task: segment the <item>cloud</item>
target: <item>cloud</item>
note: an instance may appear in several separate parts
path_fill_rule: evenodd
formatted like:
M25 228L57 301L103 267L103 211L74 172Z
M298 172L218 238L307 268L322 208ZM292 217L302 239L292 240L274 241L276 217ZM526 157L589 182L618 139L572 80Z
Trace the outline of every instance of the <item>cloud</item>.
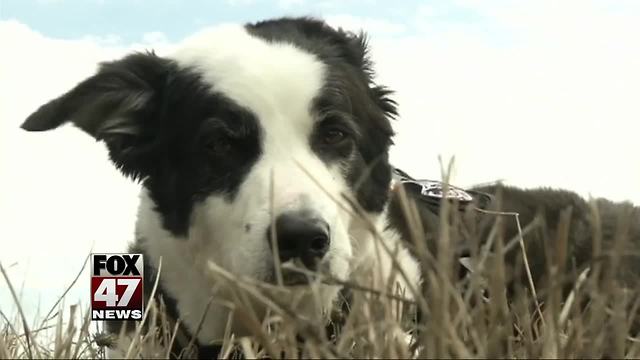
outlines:
M331 26L340 26L353 31L365 31L371 35L375 35L387 37L392 36L397 36L407 30L406 26L402 24L389 21L382 19L367 17L361 17L342 14L330 15L323 17Z
M142 43L154 46L159 46L166 45L170 43L169 40L165 34L161 32L148 32L143 34L142 39Z
M527 19L514 20L507 10L468 0L459 2L483 19L475 24L462 24L443 27L434 23L432 33L385 38L371 37L373 59L378 64L379 79L396 90L402 117L396 124L398 134L391 158L396 164L423 177L438 178L439 165L435 154L455 155L457 164L454 181L463 185L502 179L511 184L528 187L547 186L573 189L583 195L604 196L617 200L633 200L640 205L640 150L635 123L640 117L636 94L640 94L640 44L631 38L640 28L631 13L599 11L600 2L587 9L574 9L568 6L523 2L524 10L513 7L513 17L520 15ZM511 43L496 41L492 33L469 31L481 26L499 28L513 36ZM551 23L547 23L548 12L555 12ZM423 18L423 30L432 24ZM561 18L569 28L563 29Z
M113 34L104 36L86 35L81 38L81 40L101 46L117 46L122 44L123 40L120 36Z
M0 36L3 40L3 52L0 58L0 145L0 184L3 190L0 196L0 228L2 232L0 260L4 266L16 263L9 271L16 287L25 284L24 295L32 313L41 297L44 307L50 306L75 276L90 250L112 252L117 249L124 250L133 237L133 229L136 213L138 186L125 179L109 164L106 150L85 134L68 125L49 133L28 133L18 128L23 120L41 105L63 93L94 72L98 62L115 59L135 48L143 48L161 38L160 36L147 37L145 43L130 46L94 37L71 40L50 39L13 20L0 21ZM86 282L82 281L75 294L86 300ZM11 302L2 291L0 306L5 310Z

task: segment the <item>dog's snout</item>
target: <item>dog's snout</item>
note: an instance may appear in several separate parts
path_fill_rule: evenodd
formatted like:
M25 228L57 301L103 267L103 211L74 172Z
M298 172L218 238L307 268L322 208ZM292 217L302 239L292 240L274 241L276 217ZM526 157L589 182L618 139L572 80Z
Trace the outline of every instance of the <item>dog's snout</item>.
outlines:
M299 258L307 268L315 270L317 262L327 253L330 244L329 225L324 221L310 214L300 212L284 213L277 217L275 223L275 231L278 250L281 262L285 262L295 258ZM267 237L271 244L272 235L275 232L269 227Z

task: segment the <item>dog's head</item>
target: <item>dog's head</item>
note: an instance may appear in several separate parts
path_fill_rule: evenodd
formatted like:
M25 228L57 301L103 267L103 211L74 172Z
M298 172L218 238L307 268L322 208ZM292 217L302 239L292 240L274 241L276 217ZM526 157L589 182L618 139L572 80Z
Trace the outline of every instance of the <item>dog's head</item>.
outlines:
M353 248L350 232L354 225L353 210L345 199L350 197L368 214L381 214L386 204L391 173L387 156L393 132L389 121L395 114L395 106L386 88L375 84L364 37L332 28L320 21L305 18L272 20L239 27L226 26L202 32L186 40L183 47L170 56L163 57L150 53L136 53L119 60L102 64L98 72L65 94L41 107L24 122L23 128L30 131L51 130L68 121L107 145L112 162L126 175L143 183L142 209L137 232L151 244L161 236L177 243L191 243L198 252L233 274L248 275L261 280L274 281L274 260L271 243L276 243L281 262L293 261L312 270L321 270L340 279L347 276ZM297 278L286 275L284 281L294 283Z

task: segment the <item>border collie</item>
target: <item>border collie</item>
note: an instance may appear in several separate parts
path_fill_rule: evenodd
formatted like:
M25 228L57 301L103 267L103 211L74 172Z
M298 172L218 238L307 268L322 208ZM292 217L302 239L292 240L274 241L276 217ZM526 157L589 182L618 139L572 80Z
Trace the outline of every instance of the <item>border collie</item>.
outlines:
M306 277L275 264L272 243L277 243L277 257L283 265L289 263L335 279L357 281L359 274L376 274L377 288L386 289L389 281L401 289L418 288L420 281L418 264L403 245L397 232L389 228L386 214L392 170L387 157L393 134L390 120L396 116L396 106L387 88L375 82L365 36L331 28L322 21L306 18L286 18L238 26L222 26L200 32L185 40L181 48L165 58L152 53L135 53L100 66L99 71L63 95L42 106L21 125L26 131L49 131L69 121L107 146L112 163L128 177L142 182L134 250L144 253L151 277L162 257L160 290L170 311L203 346L223 338L229 310L213 302L198 331L198 326L208 306L211 292L219 299L226 295L206 273L209 261L231 274L271 283L281 282L301 293L294 305L299 313L329 312L341 287L333 285L300 286ZM379 232L386 248L395 252L405 276L394 275L390 253L380 249L373 232ZM241 324L233 325L235 331L243 332Z
M390 122L397 114L391 90L375 81L365 36L331 28L322 21L309 18L284 18L237 26L209 28L189 38L170 56L136 52L119 60L102 64L96 73L65 94L42 106L21 125L28 131L46 131L70 122L107 145L111 162L127 176L142 183L135 242L130 250L145 253L146 291L150 290L161 260L158 296L164 300L169 317L180 322L188 336L195 336L200 357L216 355L211 344L223 338L230 310L220 303L231 296L210 274L211 264L233 276L286 286L296 294L288 299L294 311L311 317L330 313L341 286L313 280L321 276L358 283L365 278L375 289L397 289L409 298L422 284L422 270L413 251L408 221L402 215L396 190L390 192L394 171L387 158L393 134ZM562 214L569 214L571 226L567 262L583 265L591 260L594 227L590 204L572 192L544 189L528 190L493 186L474 189L493 194L499 189L506 210L518 212L523 225L530 224L544 210L543 226L527 235L532 274L536 281L546 273L545 243L555 241L563 227L558 222ZM636 252L640 243L640 209L629 204L616 204L599 199L594 206L602 213L599 218L603 244L616 237L620 218L625 217L632 250L615 264L631 288L637 287L640 270ZM438 231L438 211L423 201L418 214L433 240ZM400 173L408 188L420 185L416 198L430 199L446 197ZM230 323L236 335L247 331L240 321ZM518 234L514 222L506 226L505 236ZM469 194L462 191L459 200L466 201ZM489 201L493 209L502 201ZM303 276L294 267L305 269Z

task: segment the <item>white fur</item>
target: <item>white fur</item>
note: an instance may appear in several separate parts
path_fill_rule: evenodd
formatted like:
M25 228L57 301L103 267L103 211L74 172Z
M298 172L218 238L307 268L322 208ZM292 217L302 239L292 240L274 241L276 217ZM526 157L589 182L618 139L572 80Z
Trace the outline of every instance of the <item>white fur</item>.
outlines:
M194 333L216 284L206 272L207 261L211 261L232 274L262 280L271 270L273 259L265 236L272 219L271 204L272 199L275 215L291 210L312 209L329 224L331 243L323 265L335 278L346 279L379 267L381 287L391 270L391 260L384 250L378 257L379 244L362 224L350 217L334 199L341 199L340 194L350 191L338 167L328 168L312 151L308 143L315 119L311 109L312 101L320 92L325 80L326 66L313 55L288 44L267 42L248 34L243 27L226 26L202 32L187 40L184 47L172 56L181 65L198 69L212 88L252 111L258 118L263 131L262 155L250 171L231 202L218 195L211 196L194 209L187 238L176 238L162 228L160 219L146 191L142 192L137 227L138 235L147 241L141 244L150 258L145 260L155 265L162 257L162 281L165 291L175 298L184 324ZM203 343L222 338L229 311L214 301L199 333L199 340ZM403 247L399 259L404 265L413 287L417 286L419 279L418 266ZM321 285L317 288L322 308L329 309L339 290L334 286ZM384 235L384 242L392 251L400 244L398 235L387 231ZM302 301L301 313L319 311L310 301ZM381 232L386 225L379 215L372 218ZM216 289L216 299L225 298L225 289ZM270 181L274 179L273 199L270 193ZM314 294L307 292L299 296L312 298Z
M375 234L360 220L355 222L351 230L353 251L356 255L351 266L351 280L357 283L366 283L376 289L385 289L389 283L393 284L393 291L400 290L400 295L408 299L414 299L413 291L420 292L421 273L418 263L404 245L401 235L396 231L388 227L388 218L386 208L382 215L371 215L368 221L374 224Z

